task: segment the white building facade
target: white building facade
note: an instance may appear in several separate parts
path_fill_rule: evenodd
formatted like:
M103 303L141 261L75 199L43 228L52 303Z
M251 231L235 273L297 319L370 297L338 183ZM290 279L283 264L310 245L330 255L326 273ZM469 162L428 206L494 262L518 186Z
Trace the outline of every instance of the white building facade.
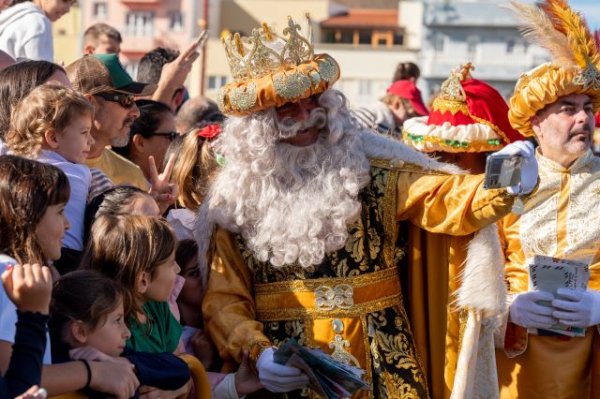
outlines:
M415 1L423 6L423 26L422 47L419 59L422 79L419 83L425 98L437 91L442 83L448 76L451 70L468 61L472 62L475 67L473 74L476 78L484 80L495 87L506 98L510 97L517 79L523 73L548 60L547 52L539 47L528 43L520 34L517 21L507 6L508 0L474 0L470 1L434 0Z

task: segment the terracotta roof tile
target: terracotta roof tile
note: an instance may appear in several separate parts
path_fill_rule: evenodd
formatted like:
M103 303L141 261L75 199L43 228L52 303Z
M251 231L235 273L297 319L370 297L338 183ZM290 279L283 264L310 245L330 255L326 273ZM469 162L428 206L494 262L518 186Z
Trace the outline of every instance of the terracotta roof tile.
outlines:
M396 10L353 9L351 9L345 14L332 16L320 23L322 28L380 28L384 27L389 28L398 28L398 11Z

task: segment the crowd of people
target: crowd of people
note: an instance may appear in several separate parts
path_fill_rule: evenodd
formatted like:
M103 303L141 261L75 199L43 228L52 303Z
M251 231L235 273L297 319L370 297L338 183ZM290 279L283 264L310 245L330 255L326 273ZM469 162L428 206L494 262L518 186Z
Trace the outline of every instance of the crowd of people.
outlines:
M89 397L176 398L200 392L191 379L190 355L202 364L215 399L317 397L313 377L307 370L277 362L276 349L291 338L306 347L322 349L335 360L362 369L369 388L354 393L352 398L596 398L600 393L598 346L600 342L599 224L600 161L591 151L596 112L600 110L600 48L581 16L560 0L546 0L545 4L512 4L531 38L549 50L554 60L521 75L509 103L489 84L474 77L473 64L466 62L451 72L432 101L426 106L417 87L420 71L413 62L401 62L380 102L354 109L335 85L342 68L329 54L315 54L309 35L291 18L284 33L275 33L266 23L254 30L251 41L236 34L223 40L234 80L220 89L215 102L203 97L190 98L184 84L201 50L196 42L180 51L158 47L142 57L135 81L118 61L122 35L108 24L97 24L84 31L83 57L64 67L53 63L51 23L68 12L73 0L11 0L0 4L0 265L4 290L0 290L0 398L45 398L79 391ZM586 288L533 291L528 265L539 255L586 263L590 278ZM484 188L486 155L523 158L517 180L506 187ZM556 324L582 329L583 336L572 337L549 332Z

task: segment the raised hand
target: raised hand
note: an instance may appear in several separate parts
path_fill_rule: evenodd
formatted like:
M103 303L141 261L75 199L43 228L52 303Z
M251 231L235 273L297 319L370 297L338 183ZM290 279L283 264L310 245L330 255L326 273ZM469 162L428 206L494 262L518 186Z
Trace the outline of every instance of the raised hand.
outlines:
M185 81L191 70L193 64L200 55L198 49L202 47L208 36L204 30L198 39L192 43L173 61L164 65L162 69L160 78L157 89L153 95L153 99L170 105L175 91L183 86Z
M17 308L21 311L39 312L43 314L48 314L53 281L51 272L48 267L35 264L31 265L29 264L19 265L7 266L7 268L1 277L3 285L7 295Z
M156 201L162 214L173 204L175 203L178 193L178 185L170 182L172 171L174 166L175 158L174 154L171 154L163 171L160 175L159 175L154 156L148 156L150 179L151 187L149 193Z
M523 161L521 167L521 180L518 185L509 187L506 189L510 194L517 195L525 195L531 193L536 187L538 179L538 165L535 156L535 149L532 143L525 141L517 141L509 144L494 154L501 154L513 156L517 155L522 157Z

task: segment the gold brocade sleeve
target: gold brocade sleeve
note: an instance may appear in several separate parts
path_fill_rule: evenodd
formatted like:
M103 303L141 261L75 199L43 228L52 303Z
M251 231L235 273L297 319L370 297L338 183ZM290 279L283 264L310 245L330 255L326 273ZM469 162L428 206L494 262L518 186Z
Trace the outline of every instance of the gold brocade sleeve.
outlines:
M242 359L243 351L246 350L255 358L261 347L270 342L263 333L263 324L256 321L255 306L253 295L253 287L251 270L247 267L233 238L230 233L218 227L213 237L214 247L206 294L203 301L203 315L205 323L205 329L216 346L221 357L225 363L224 371L235 371Z
M510 195L503 189L495 189L487 190L483 188L483 175L442 175L415 168L400 171L397 189L397 214L398 220L408 220L414 224L434 233L443 233L457 236L470 234L498 220L510 212L514 202L514 197Z
M508 288L509 293L518 293L528 291L528 271L526 266L525 257L521 244L520 238L519 215L513 214L509 214L500 221L499 226L499 232L503 251L506 261L505 271Z
M528 271L525 265L525 256L521 246L520 233L519 215L513 214L509 214L498 223L500 240L506 263L505 268L505 278L507 283L509 295L528 291ZM528 343L528 334L527 329L509 322L508 310L501 320L502 324L498 330L501 335L502 343L498 343L497 346L501 345L506 355L511 358L520 355L526 350Z

